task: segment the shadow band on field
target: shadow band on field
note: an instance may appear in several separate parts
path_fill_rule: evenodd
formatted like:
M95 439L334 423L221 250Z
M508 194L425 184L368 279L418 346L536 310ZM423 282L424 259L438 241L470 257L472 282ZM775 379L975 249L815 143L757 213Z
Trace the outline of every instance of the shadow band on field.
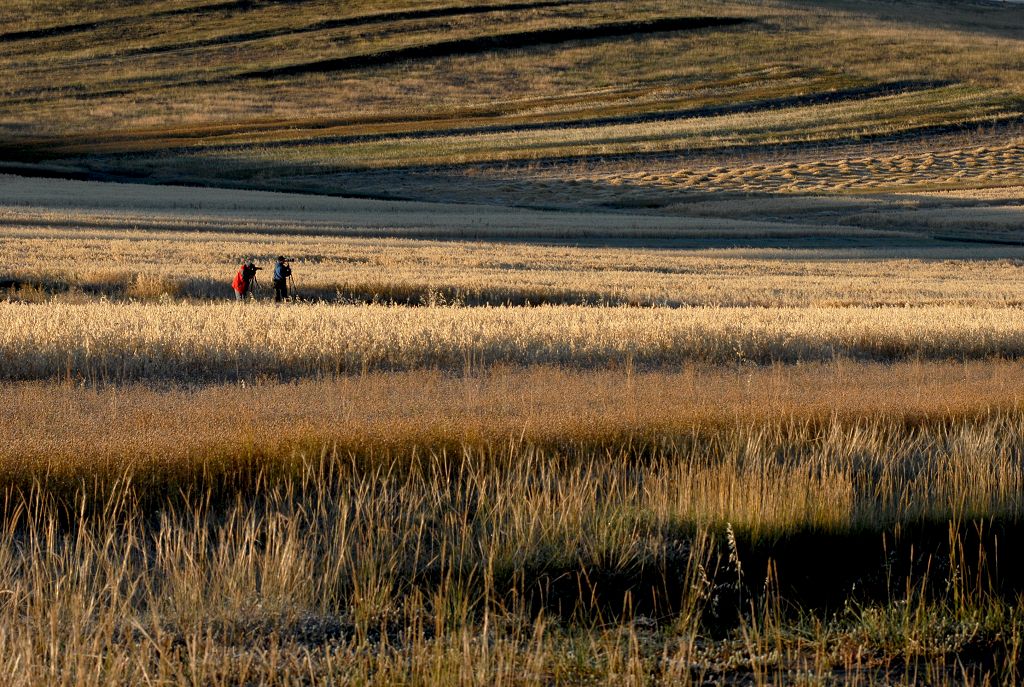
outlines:
M502 12L550 8L585 4L591 0L541 0L534 2L516 2L504 4L436 8L375 13L322 21L298 28L271 29L171 45L131 49L118 53L122 57L138 56L201 47L206 47L281 36L399 21L466 16ZM217 12L246 11L277 5L299 5L305 0L228 0L210 4L157 11L141 15L15 31L0 33L0 42L20 41L63 36L115 27L145 19L190 15L200 16Z
M750 19L733 17L678 17L646 21L611 22L589 26L516 32L462 39L443 41L367 54L320 60L278 67L254 70L211 81L222 82L243 79L262 79L329 72L368 67L384 66L410 60L471 55L496 50L526 48L564 43L573 41L624 37L657 33L731 27L753 23Z
M124 57L145 56L201 48L221 46L288 36L292 37L313 33L391 22L451 18L457 17L552 8L583 4L590 0L544 0L537 2L519 2L500 5L487 5L464 7L448 7L405 11L389 12L326 20L295 28L286 27L241 33L181 43L130 49L119 54Z
M365 280L347 283L310 285L301 282L292 294L297 300L313 303L353 304L423 307L444 305L472 308L562 306L615 307L700 307L703 303L679 298L609 295L591 290L566 288L555 290L532 286L465 287L452 285L395 284ZM223 279L205 278L169 278L152 289L140 292L134 285L135 273L130 273L104 280L86 280L71 282L61 279L42 279L0 274L0 303L6 299L36 301L41 298L64 297L73 293L90 300L107 300L113 302L179 300L206 302L236 300L231 285L234 271L226 270ZM270 278L261 278L250 302L270 302L274 294Z
M733 553L743 566L740 574L728 561L731 553L723 540L716 541L717 565L711 565L708 582L713 602L704 609L701 625L718 637L739 625L751 602L760 603L772 592L801 610L834 613L851 603L882 604L898 599L908 581L917 582L926 596L941 599L952 576L965 574L997 598L1014 599L1024 591L1024 557L1019 546L1022 522L1006 517L973 522L939 519L826 532L806 525L769 539L753 540L741 533L737 535L737 550ZM611 561L563 568L530 570L523 576L531 582L529 598L533 613L552 612L566 619L583 616L620 616L628 610L656 617L672 618L679 611L678 600L685 597L691 533L684 531L667 534L666 539L679 543L662 560L623 569ZM764 580L774 578L775 589L765 589Z
M794 233L781 226L774 232L764 226L750 232L705 230L700 232L655 227L639 230L547 230L543 229L489 230L479 228L451 231L426 227L348 226L270 224L258 227L249 222L212 221L201 224L187 223L148 222L141 218L132 218L131 229L157 233L201 233L249 236L281 236L368 239L393 239L447 242L476 242L515 245L523 244L598 248L605 247L667 250L725 248L803 248L807 249L836 248L920 248L932 238L926 234L909 234L905 231L845 236L837 235L830 227ZM18 218L14 220L0 219L0 229L29 227L72 231L78 229L122 232L124 227L115 221ZM83 179L124 184L131 179L91 175ZM345 195L353 199L380 200L378 196ZM539 208L538 212L561 212ZM40 174L44 178L66 178L56 175L50 177Z
M12 31L0 33L0 43L66 36L137 22L141 19L157 18L195 14L205 14L220 11L226 11L251 6L253 0L226 0L228 1L183 8L178 8L137 14L130 17L123 17L87 22L82 22L31 29Z

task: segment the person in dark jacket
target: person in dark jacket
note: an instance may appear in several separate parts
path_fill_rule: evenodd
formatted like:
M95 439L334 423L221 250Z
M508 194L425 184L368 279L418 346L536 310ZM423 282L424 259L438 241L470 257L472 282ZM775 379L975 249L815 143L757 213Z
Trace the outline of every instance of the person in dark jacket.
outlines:
M247 296L252 292L252 288L257 272L260 268L256 266L253 260L243 261L236 274L232 283L232 287L235 292L237 301L244 301Z
M278 256L273 275L273 283L275 295L274 298L275 302L280 302L288 298L288 278L291 276L292 272L288 259L282 256Z

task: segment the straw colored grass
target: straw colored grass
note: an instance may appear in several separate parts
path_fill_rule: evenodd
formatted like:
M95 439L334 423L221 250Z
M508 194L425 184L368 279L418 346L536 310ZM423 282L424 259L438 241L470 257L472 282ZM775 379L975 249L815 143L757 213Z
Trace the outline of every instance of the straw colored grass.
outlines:
M711 648L700 618L712 608L744 603L736 567L735 535L699 533L688 547L647 521L629 468L560 469L526 460L532 472L436 472L416 481L379 475L332 477L313 466L303 472L300 491L281 486L262 489L258 496L214 511L199 503L166 512L150 525L135 508L113 500L97 514L77 518L68 529L50 504L9 496L7 503L21 509L4 533L20 545L2 549L0 577L11 600L2 606L2 665L15 685L208 684L328 682L370 684L694 684L759 676L756 685L812 674L837 680L914 684L922 673L930 684L957 684L964 679L1014 679L1014 654L1021 642L1020 608L969 584L947 602L929 602L915 578L885 601L852 608L840 619L816 625L791 621L769 597L752 605L752 615ZM653 616L602 610L607 597L629 606L649 590L615 585L616 574L666 569L684 593L678 621L661 624ZM978 648L991 652L987 662L946 666ZM577 610L584 632L558 614L558 601ZM549 612L530 611L533 595L553 605ZM538 560L549 573L536 577Z
M606 1L498 8L474 2L150 2L18 0L0 7L0 158L35 173L472 203L401 203L269 193L0 178L0 676L11 685L266 684L550 685L555 684L1019 684L1024 636L1024 558L1014 545L1024 518L1024 335L1017 246L943 244L934 237L1016 241L1021 152L1020 10L949 3ZM713 13L751 20L738 26L487 50L489 35ZM294 254L302 304L220 303L239 258ZM444 49L465 38L461 54L388 63L404 47ZM362 59L360 67L316 74L323 60ZM483 207L502 203L575 212Z
M11 684L292 683L304 680L388 684L702 683L747 678L758 684L793 680L809 672L835 680L913 684L922 672L932 684L1015 678L1022 635L1021 607L998 586L1015 580L1019 557L998 545L1022 515L1020 364L863 366L844 365L738 372L695 370L684 376L507 372L482 378L452 379L436 375L372 376L331 385L231 387L196 391L20 385L4 387L4 462L19 462L29 479L3 486L7 546L0 549L0 581L10 598L0 606L0 665L18 677ZM265 445L278 457L304 417L316 417L317 442L294 445L284 463L243 457ZM211 455L203 437L227 441L236 459L185 469L182 454ZM842 611L793 611L789 604L818 595L846 601ZM939 532L934 566L913 555ZM982 557L999 550L998 565L972 559L976 539ZM51 430L45 438L32 428L43 414ZM97 471L107 450L121 462ZM368 437L370 445L344 444L345 437ZM545 427L561 438L561 446L545 439ZM43 468L37 450L54 460ZM473 436L477 426L497 433Z
M286 474L306 456L348 456L370 468L381 462L407 466L417 451L457 458L466 451L483 456L555 451L587 464L606 451L665 456L651 474L679 497L673 518L770 530L813 525L846 530L864 522L904 520L916 512L944 515L953 501L855 502L851 485L859 470L894 480L933 469L917 464L914 456L934 453L942 424L951 422L951 434L940 441L957 463L943 466L944 476L976 474L958 486L959 505L979 514L1016 516L1020 491L1011 458L998 443L1008 438L1023 399L1024 367L1015 362L864 364L842 361L828 364L725 369L698 367L670 373L639 373L632 371L570 372L553 368L499 369L478 376L452 377L436 372L374 374L328 382L233 384L186 389L115 386L96 389L42 383L6 384L0 420L0 471L7 482L43 476L60 481L79 479L109 481L127 476L160 492L205 474L210 479L251 465ZM791 460L756 477L748 471L783 446L792 446ZM745 481L767 479L757 488L762 496L752 503L729 480ZM921 488L934 495L948 490L931 475ZM870 470L858 462L862 456L876 456ZM931 428L917 438L907 427ZM816 466L807 477L796 477L811 464ZM757 452L742 457L744 444ZM49 430L38 432L41 417Z
M140 300L166 298L221 299L233 296L229 284L244 255L269 269L278 253L295 257L295 281L304 300L427 303L445 302L470 305L575 304L761 307L950 305L992 307L1016 306L1022 302L1019 261L1024 249L924 245L919 248L864 248L855 250L771 249L660 250L649 248L550 246L525 241L515 247L502 243L220 233L121 229L115 226L108 229L0 229L12 260L0 264L0 279L15 283L8 296L27 301L29 286L64 300L79 297Z
M96 303L83 305L2 303L0 317L9 324L0 334L0 376L7 380L63 379L115 382L150 379L219 380L268 376L273 378L330 377L370 370L405 370L423 368L469 370L499 364L560 364L582 368L629 364L645 367L674 367L690 362L797 362L849 357L876 359L921 359L1015 357L1024 353L1024 320L1019 309L934 306L915 308L708 308L648 309L547 306L532 308L490 308L309 305L290 309L272 305Z

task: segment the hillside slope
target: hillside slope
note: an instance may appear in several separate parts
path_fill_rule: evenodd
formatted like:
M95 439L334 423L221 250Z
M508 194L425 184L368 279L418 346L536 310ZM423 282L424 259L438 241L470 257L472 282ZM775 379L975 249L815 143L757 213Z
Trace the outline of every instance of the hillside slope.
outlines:
M130 2L19 2L0 10L0 68L8 77L0 88L0 171L100 179L134 180L375 197L693 215L816 221L839 214L851 224L889 229L895 218L920 230L932 220L905 213L937 191L976 192L970 204L994 206L1018 220L1019 191L991 192L1024 184L1024 6L1003 3L925 0L901 3L866 0L728 2L576 0L349 2L342 6L326 0L164 0L139 7ZM969 232L1007 229L986 219L966 219ZM862 195L885 212L863 213Z

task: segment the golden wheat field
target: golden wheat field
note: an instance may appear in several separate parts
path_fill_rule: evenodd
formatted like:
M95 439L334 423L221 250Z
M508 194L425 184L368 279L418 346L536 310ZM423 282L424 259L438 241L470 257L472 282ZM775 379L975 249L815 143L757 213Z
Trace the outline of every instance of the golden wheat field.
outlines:
M981 0L387 0L13 0L0 4L0 436L0 684L20 687L138 685L668 686L1019 685L1024 669L1024 3ZM261 266L253 291L236 302L231 280L245 259ZM275 303L271 274L278 255L291 257L290 295Z
M615 215L592 227L587 216L554 216L562 237L542 239L547 213L525 213L539 232L473 240L463 229L496 214L487 208L418 207L421 226L446 226L453 238L368 237L359 225L387 234L386 219L412 224L398 204L365 202L346 229L288 231L309 212L338 227L347 201L134 187L17 180L26 203L6 208L0 339L0 478L9 546L0 559L5 596L1 654L17 684L397 684L708 684L835 683L967 684L1015 674L1024 625L1016 596L1022 562L1013 545L1024 505L1019 249L1009 245L947 243L911 230L878 236L811 233L787 247L762 234L730 247L728 233L640 239L619 234ZM275 253L294 253L302 300L229 302L229 279L243 255L269 265ZM565 240L581 220L599 240L588 245Z
M677 367L692 362L724 364L817 361L842 357L877 360L1018 357L1024 350L1024 318L1020 309L925 306L914 308L643 308L564 306L467 308L458 306L314 305L283 309L275 305L240 306L235 304L184 305L99 303L82 305L44 304L2 304L0 312L8 326L0 339L5 379L57 379L119 382L143 379L218 380L269 377L281 379L345 375L370 370L438 369L464 371L495 364L529 365Z

